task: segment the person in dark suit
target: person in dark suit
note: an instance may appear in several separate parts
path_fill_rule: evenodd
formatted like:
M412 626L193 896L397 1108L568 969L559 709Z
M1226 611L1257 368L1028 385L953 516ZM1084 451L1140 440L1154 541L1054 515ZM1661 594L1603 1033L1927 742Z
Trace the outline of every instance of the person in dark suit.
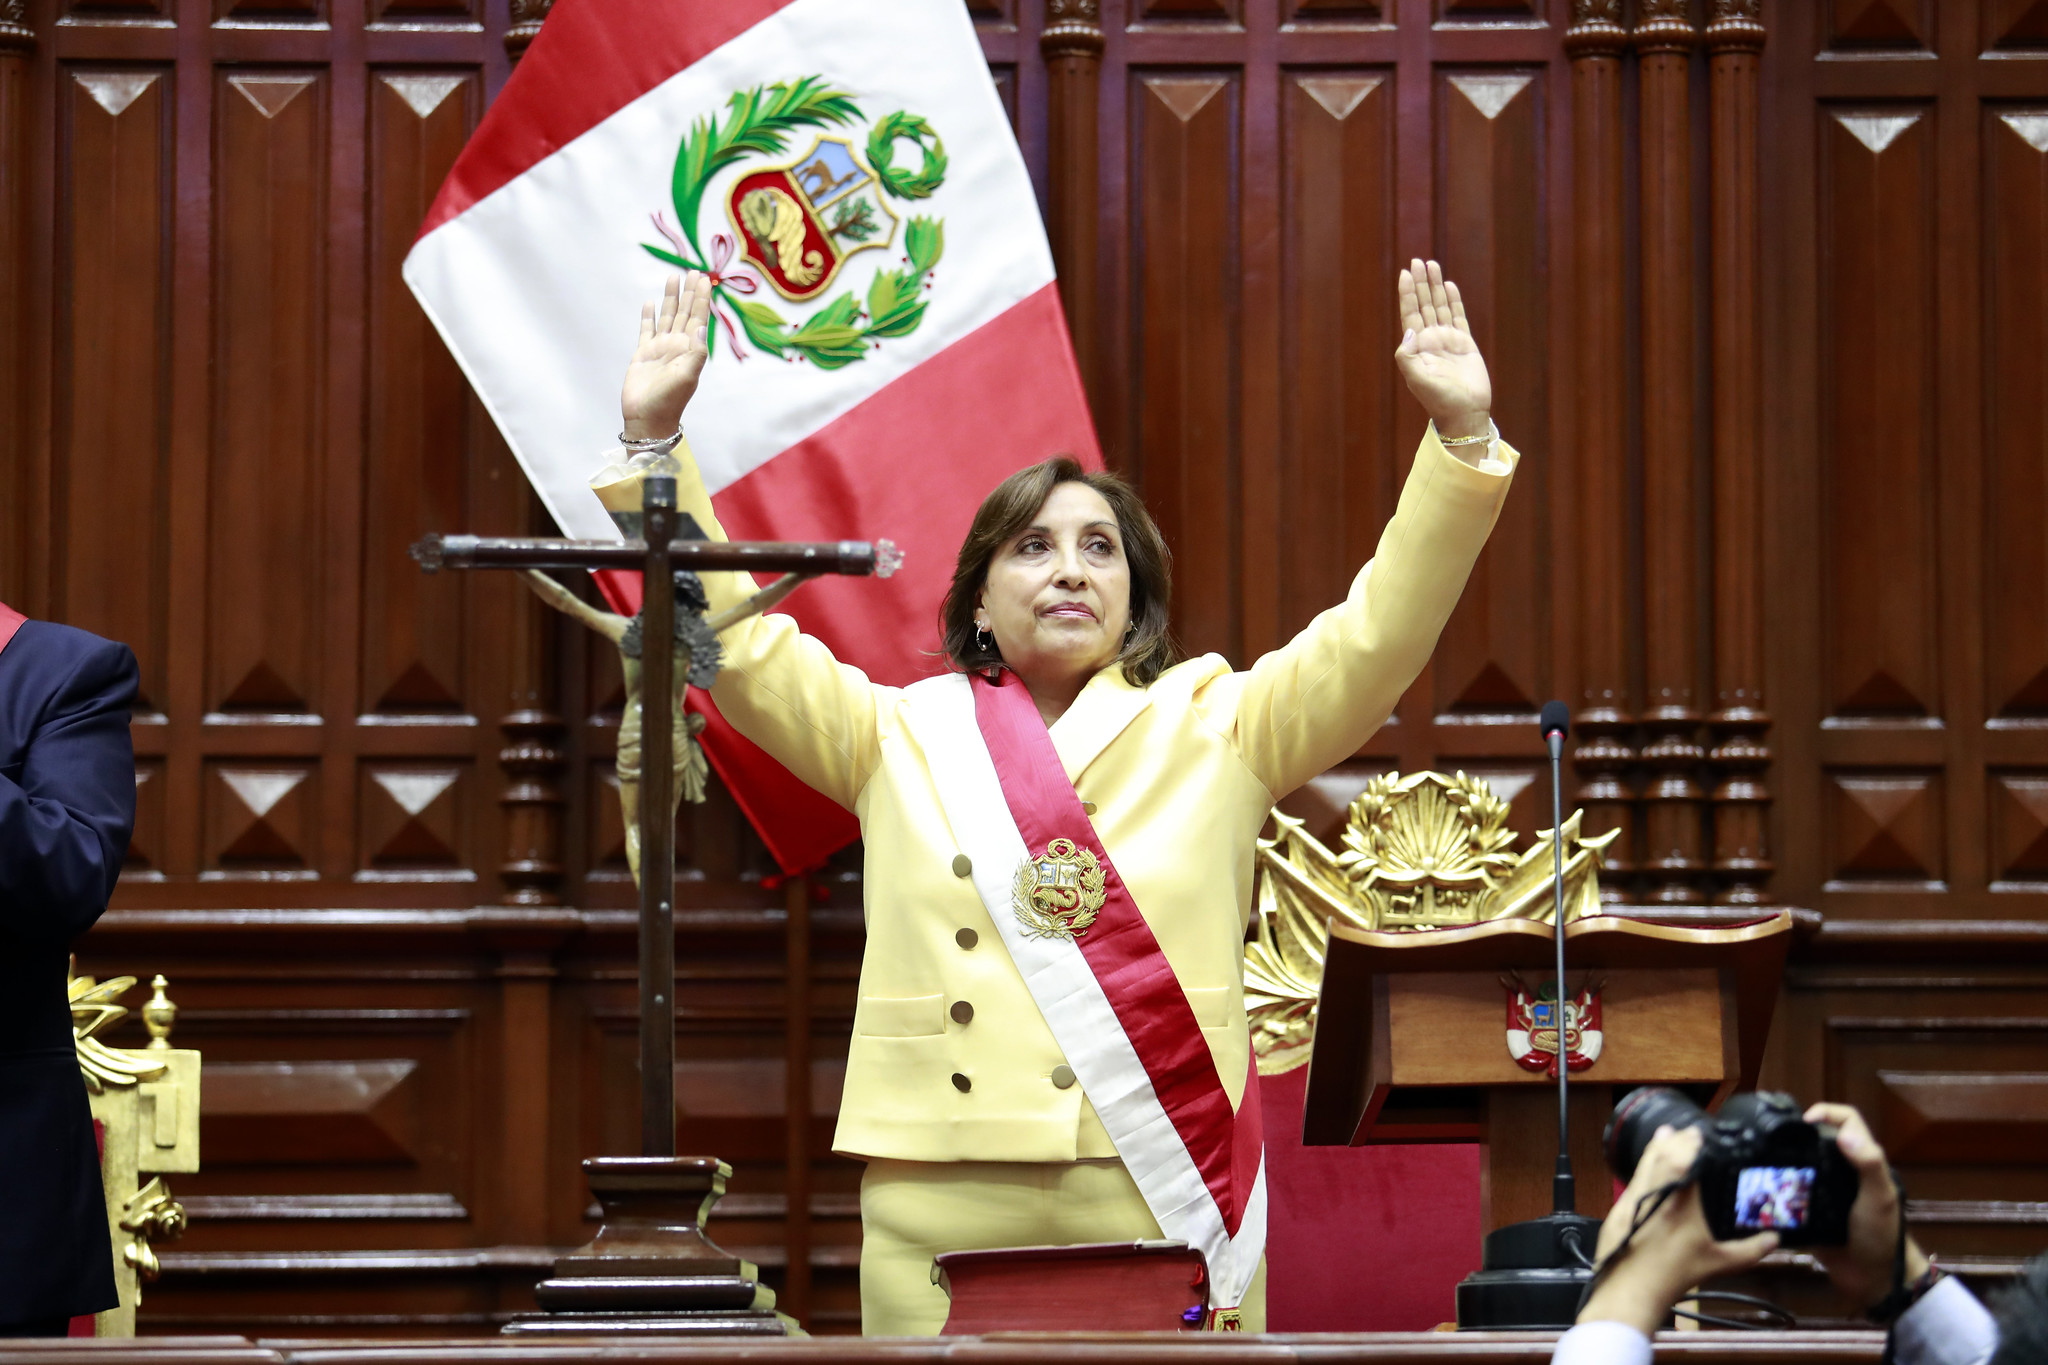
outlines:
M104 911L127 853L136 802L129 712L138 688L138 668L129 647L62 625L24 619L0 607L0 828L0 1337L64 1335L70 1318L118 1306L98 1155L85 1086L76 1058L65 986L69 947Z

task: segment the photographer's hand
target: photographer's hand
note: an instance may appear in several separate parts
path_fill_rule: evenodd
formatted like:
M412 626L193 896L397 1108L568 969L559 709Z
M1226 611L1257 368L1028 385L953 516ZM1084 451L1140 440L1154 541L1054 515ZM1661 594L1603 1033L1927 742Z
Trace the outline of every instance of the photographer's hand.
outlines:
M1698 1130L1661 1127L1644 1150L1633 1178L1602 1225L1596 1265L1607 1267L1578 1317L1578 1322L1611 1321L1627 1324L1647 1336L1655 1332L1678 1300L1705 1279L1750 1267L1778 1246L1778 1234L1768 1231L1735 1242L1715 1242L1704 1218L1698 1186L1691 1182L1668 1196L1629 1238L1641 1208L1667 1186L1689 1178L1702 1141ZM1626 1239L1626 1249L1609 1264Z
M1885 1154L1861 1115L1847 1105L1822 1103L1811 1106L1803 1116L1808 1122L1829 1124L1838 1128L1837 1145L1859 1174L1859 1191L1851 1211L1847 1245L1814 1251L1838 1290L1859 1312L1870 1308L1892 1290L1903 1211ZM1904 1280L1911 1284L1927 1272L1928 1258L1910 1237L1906 1238Z

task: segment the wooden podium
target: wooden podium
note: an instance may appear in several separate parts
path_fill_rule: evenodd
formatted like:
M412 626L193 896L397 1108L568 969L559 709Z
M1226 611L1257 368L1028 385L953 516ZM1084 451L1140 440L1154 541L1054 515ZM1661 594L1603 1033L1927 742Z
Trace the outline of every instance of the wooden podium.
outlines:
M1475 1141L1482 1143L1482 1218L1485 1231L1550 1212L1556 1147L1556 1081L1545 1071L1526 1070L1513 1059L1507 1043L1508 986L1512 973L1533 987L1553 978L1554 942L1549 924L1511 917L1464 928L1388 933L1331 925L1306 1092L1303 1137L1305 1145ZM1600 1217L1612 1204L1612 1187L1599 1141L1619 1088L1659 1083L1685 1089L1704 1105L1755 1084L1791 935L1793 916L1780 912L1728 929L1676 927L1616 916L1581 918L1566 928L1567 989L1575 994L1585 982L1599 985L1604 1042L1591 1066L1571 1073L1570 1122L1580 1213Z

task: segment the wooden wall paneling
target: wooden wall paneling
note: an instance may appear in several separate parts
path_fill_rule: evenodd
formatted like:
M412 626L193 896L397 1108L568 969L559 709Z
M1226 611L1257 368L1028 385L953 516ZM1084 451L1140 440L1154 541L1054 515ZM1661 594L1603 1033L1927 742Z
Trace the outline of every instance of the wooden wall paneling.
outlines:
M1964 999L1927 1000L1905 990L1870 1014L1829 1016L1826 1039L1830 1089L1863 1112L1917 1199L2023 1201L2048 1199L2048 1169L2040 1159L2048 1129L2048 1021L2025 1007L2001 1016L1989 1008L2001 997L2019 1004L2026 993L1979 989ZM1928 1006L1949 1006L1953 1013L1933 1014ZM1879 1003L1868 998L1855 1002L1866 1007Z
M136 818L121 876L126 879L159 881L163 879L164 841L164 813L167 783L163 761L159 758L138 758L136 765Z
M552 1100L559 1077L553 1025L558 954L580 926L574 914L523 906L511 909L479 912L480 927L499 958L494 974L497 985L496 1143L494 1170L499 1215L493 1230L500 1244L543 1246L566 1239L552 1237L550 1187L558 1180L566 1184L580 1174L575 1158L564 1160L554 1140Z
M2005 52L2038 53L2048 49L2048 11L2036 0L1982 0L1980 11L1981 16L1980 45L1983 52Z
M1700 742L1699 561L1695 514L1698 483L1695 443L1696 382L1690 58L1697 39L1683 0L1645 0L1633 34L1640 65L1641 333L1646 694L1643 720L1650 739L1641 755L1646 778L1643 868L1649 876L1649 899L1664 904L1704 900L1704 797L1697 775L1706 753Z
M1987 835L1990 843L1988 865L1993 879L1990 890L2048 893L2048 768L2016 771L1993 771L1989 776Z
M1099 0L1047 0L1040 47L1047 74L1046 108L1048 161L1046 222L1077 362L1099 426L1104 414L1099 403L1102 319L1098 307L1100 280L1098 227L1103 216L1100 195L1099 110L1103 38Z
M505 905L548 906L561 905L566 871L564 856L565 793L562 778L567 765L567 725L559 709L555 614L517 587L510 603L510 708L498 723L504 742L497 755L506 780L499 802L504 812L504 856L498 870ZM537 513L537 499L522 485L518 489Z
M1279 639L1291 638L1323 610L1344 599L1361 567L1371 558L1398 497L1395 423L1397 374L1388 362L1383 320L1394 316L1394 79L1389 69L1315 69L1280 73L1282 159L1278 497L1287 525L1279 540Z
M1760 363L1762 337L1758 298L1760 54L1765 38L1758 0L1717 0L1704 36L1710 55L1710 233L1713 515L1714 701L1711 760L1719 775L1713 791L1713 863L1719 904L1754 904L1769 900L1764 888L1772 870L1767 835L1770 718L1763 698L1762 537Z
M1339 27L1378 27L1387 25L1391 6L1382 0L1280 0L1280 21L1291 28L1306 29L1318 26Z
M476 882L476 872L463 864L467 849L474 844L475 780L468 763L457 760L366 760L359 765L357 824L360 857L353 875L358 882Z
M165 709L169 660L169 529L167 524L170 397L170 294L172 74L168 68L71 66L61 72L59 111L57 422L53 435L55 576L49 609L55 618L131 644L141 668L140 708ZM110 544L127 547L123 555L108 554Z
M1128 10L1132 27L1176 24L1237 27L1243 21L1245 0L1129 0Z
M1985 483L1995 494L1986 499L1982 637L1985 660L1984 714L1996 725L2029 730L2048 727L2048 536L2048 398L2048 103L2019 107L1988 105L1983 109L1983 227Z
M1622 903L1636 866L1636 814L1630 782L1635 762L1629 615L1628 333L1622 59L1629 43L1618 0L1576 0L1564 42L1571 58L1573 203L1572 212L1577 331L1572 349L1578 526L1577 601L1580 687L1573 758L1587 833L1620 832L1606 851L1600 891L1604 902Z
M1241 446L1239 375L1239 262L1236 211L1240 169L1241 71L1133 72L1129 93L1130 170L1132 254L1130 365L1133 464L1150 509L1174 551L1176 634L1191 655L1213 651L1240 658L1239 595L1242 561L1238 518Z
M1822 210L1823 475L1826 491L1827 712L1845 719L1938 722L1943 712L1939 670L1936 433L1933 272L1936 268L1934 204L1935 113L1931 108L1891 106L1822 108Z
M216 73L213 261L215 382L209 476L206 711L318 715L322 707L324 617L321 486L327 341L325 287L328 84L323 71L223 69Z
M314 879L322 815L317 763L310 761L215 759L206 763L202 881L271 883Z
M1883 51L1888 54L1931 53L1935 45L1935 6L1932 0L1827 0L1826 48L1830 53Z
M811 921L811 888L806 876L791 877L784 885L785 914L782 1010L784 1090L782 1112L784 1123L784 1235L785 1273L777 1307L807 1325L812 1309L812 1116L816 1110L813 1080Z
M464 668L464 583L461 575L422 575L405 551L424 532L469 526L472 407L459 371L398 274L426 209L481 111L477 74L472 70L380 70L371 72L367 140L369 186L368 433L364 452L366 505L376 510L363 527L362 711L463 714L474 706Z
M42 462L43 442L31 439L29 404L32 381L27 367L31 349L24 345L29 317L28 304L31 185L30 140L32 61L36 38L23 13L0 16L0 438L15 455L0 473L0 595L0 599L26 612L37 607L35 583L41 578L40 545L46 531L41 513L47 471Z
M1460 285L1494 385L1493 415L1505 439L1544 446L1550 425L1545 222L1544 77L1542 71L1467 70L1439 67L1435 109L1438 165L1435 173L1438 258ZM1551 679L1547 477L1540 456L1517 471L1515 494L1504 507L1432 659L1433 713L1441 717L1500 718L1521 732L1549 694Z

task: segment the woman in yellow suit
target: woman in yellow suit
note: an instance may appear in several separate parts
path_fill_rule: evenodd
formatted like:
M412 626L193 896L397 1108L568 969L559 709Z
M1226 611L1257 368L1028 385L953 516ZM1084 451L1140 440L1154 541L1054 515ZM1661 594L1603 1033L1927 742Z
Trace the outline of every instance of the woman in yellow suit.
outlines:
M1117 479L1057 459L1013 475L988 496L967 533L942 617L946 650L956 671L1007 669L1027 690L1067 777L1192 1009L1231 1107L1240 1106L1251 1067L1241 973L1258 833L1277 799L1356 751L1384 721L1430 654L1501 508L1517 456L1499 441L1489 417L1491 385L1454 284L1419 259L1399 277L1403 337L1394 361L1432 421L1377 553L1341 601L1285 645L1237 672L1215 654L1175 664L1168 636L1166 547L1137 498ZM945 1250L1158 1238L1161 1228L1007 947L946 808L903 689L875 685L779 614L730 630L713 700L738 730L859 818L865 843L866 948L835 1149L868 1162L861 1189L863 1329L869 1334L936 1333L949 1303L932 1279L932 1257ZM708 284L672 278L661 302L647 305L621 396L626 438L644 446L676 433L704 363ZM678 502L713 539L723 536L687 448L679 443ZM1240 1300L1244 1328L1264 1327L1263 1263ZM736 575L704 575L714 609L753 590Z

